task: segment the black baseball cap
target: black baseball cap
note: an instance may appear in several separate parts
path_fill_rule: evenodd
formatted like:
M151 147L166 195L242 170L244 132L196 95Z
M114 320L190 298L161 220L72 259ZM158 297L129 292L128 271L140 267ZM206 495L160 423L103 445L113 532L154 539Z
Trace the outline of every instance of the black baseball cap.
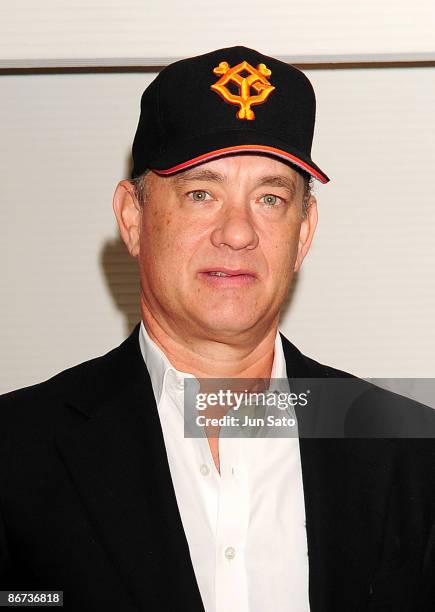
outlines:
M132 178L136 178L147 170L152 170L161 175L169 175L224 155L240 153L266 154L279 159L312 176L324 184L330 179L311 159L311 148L314 130L316 102L313 87L304 73L289 64L242 46L236 46L181 60L167 66L144 91L141 101L141 113L132 148L133 165Z

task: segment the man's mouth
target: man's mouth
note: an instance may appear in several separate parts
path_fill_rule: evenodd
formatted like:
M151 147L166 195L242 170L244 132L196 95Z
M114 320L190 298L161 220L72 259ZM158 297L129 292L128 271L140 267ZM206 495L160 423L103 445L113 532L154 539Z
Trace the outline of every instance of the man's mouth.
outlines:
M256 280L256 275L253 271L246 269L213 268L200 271L200 276L216 286L226 286L228 287L249 284Z

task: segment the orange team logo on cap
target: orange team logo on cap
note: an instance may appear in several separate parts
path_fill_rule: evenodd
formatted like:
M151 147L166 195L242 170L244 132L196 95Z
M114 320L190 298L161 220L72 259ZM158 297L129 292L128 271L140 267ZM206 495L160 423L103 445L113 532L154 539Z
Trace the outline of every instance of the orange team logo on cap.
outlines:
M239 105L240 108L236 116L240 119L252 120L256 118L251 106L264 103L270 94L276 88L265 78L271 75L271 71L267 68L265 64L261 63L255 68L245 61L244 61L230 69L228 62L221 62L213 71L216 75L223 75L216 83L211 85L211 88L221 95L226 102ZM239 95L230 92L226 86L230 81L239 87ZM255 91L257 95L251 95L251 89Z

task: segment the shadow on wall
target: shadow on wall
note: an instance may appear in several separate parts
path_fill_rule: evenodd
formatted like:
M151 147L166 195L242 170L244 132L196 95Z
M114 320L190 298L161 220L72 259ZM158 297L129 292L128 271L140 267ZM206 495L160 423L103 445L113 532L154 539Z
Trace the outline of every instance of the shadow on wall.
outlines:
M124 315L124 328L125 336L129 336L137 323L141 320L140 303L140 291L139 272L136 258L131 257L119 234L116 238L108 239L103 246L100 256L100 264L107 287L117 308ZM133 163L130 150L126 150L123 175L126 179L132 175Z
M139 271L136 259L130 256L124 243L120 238L115 238L106 242L102 249L100 257L100 263L107 286L118 310L124 315L125 321L125 334L129 335L137 323L141 320L140 305L140 294Z

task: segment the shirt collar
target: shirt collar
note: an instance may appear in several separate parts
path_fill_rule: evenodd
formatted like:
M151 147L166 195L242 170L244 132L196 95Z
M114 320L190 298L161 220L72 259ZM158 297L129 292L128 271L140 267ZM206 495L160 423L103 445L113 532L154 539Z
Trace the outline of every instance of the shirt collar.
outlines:
M139 342L142 355L146 366L149 373L153 390L157 405L159 405L160 400L164 386L164 382L168 372L173 371L177 378L181 379L186 377L195 378L191 373L183 372L176 369L171 363L164 352L160 348L151 338L148 333L142 320L139 332ZM278 378L278 379L287 378L286 365L281 336L277 330L274 347L274 357L271 375L271 379Z

